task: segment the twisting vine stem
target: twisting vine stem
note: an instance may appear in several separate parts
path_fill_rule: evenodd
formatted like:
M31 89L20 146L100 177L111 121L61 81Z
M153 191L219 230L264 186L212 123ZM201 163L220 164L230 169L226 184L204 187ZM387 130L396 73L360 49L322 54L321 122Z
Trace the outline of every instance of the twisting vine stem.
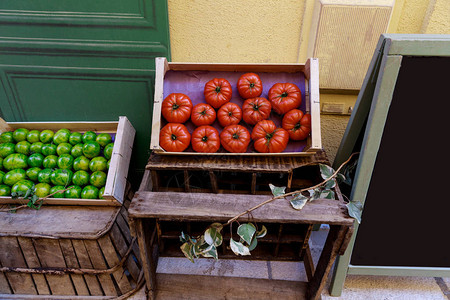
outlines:
M310 187L283 194L284 195L277 196L267 200L243 212L228 220L224 225L227 225L235 221L242 216L267 204L278 199L284 198L288 196L290 196L304 192L308 190L315 189L325 185L327 182L335 178L336 176L345 165L352 159L354 155L359 154L359 152L355 153L353 153L346 161L342 163L339 167L333 174L333 175L326 179L320 183Z

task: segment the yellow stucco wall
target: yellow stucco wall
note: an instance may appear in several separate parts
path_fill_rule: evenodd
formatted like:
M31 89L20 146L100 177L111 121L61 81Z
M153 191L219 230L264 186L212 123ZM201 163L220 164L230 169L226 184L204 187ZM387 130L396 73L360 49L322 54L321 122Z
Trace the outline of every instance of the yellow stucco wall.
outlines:
M309 35L315 0L229 0L225 1L203 0L168 0L172 57L172 61L183 62L289 63L306 62ZM388 33L417 33L450 34L450 7L448 0L396 0L388 29ZM333 161L349 118L345 115L321 115L323 145L331 161ZM354 106L356 95L343 95L321 94L321 102L327 101L344 103L348 106Z

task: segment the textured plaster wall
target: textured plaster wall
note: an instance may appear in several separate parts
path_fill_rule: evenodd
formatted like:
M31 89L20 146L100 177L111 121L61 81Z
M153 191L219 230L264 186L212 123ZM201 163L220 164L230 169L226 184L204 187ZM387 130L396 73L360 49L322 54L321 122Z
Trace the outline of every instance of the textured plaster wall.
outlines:
M229 0L225 1L201 0L168 0L172 56L172 61L183 62L269 63L288 63L305 62L311 22L315 0ZM389 33L419 33L450 34L450 9L449 0L396 0L388 30ZM321 120L323 145L331 161L333 161L350 116L322 115ZM321 104L325 101L355 104L356 95L339 95L321 94Z
M172 61L199 62L241 62L264 63L296 62L297 58L304 5L304 1L294 0L248 0L244 1L236 0L221 1L205 0L168 0L172 56Z

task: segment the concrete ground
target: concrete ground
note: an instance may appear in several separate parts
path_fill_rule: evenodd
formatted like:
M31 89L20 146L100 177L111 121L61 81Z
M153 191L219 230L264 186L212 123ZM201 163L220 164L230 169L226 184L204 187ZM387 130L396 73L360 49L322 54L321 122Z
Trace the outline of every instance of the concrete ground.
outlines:
M450 300L450 278L387 276L374 276L348 275L342 293L341 297L333 297L329 295L328 284L322 292L322 300L438 300ZM198 259L195 264L184 258L160 258L157 273L175 273L197 275L205 275L238 277L263 278L285 280L296 280L307 281L303 263L281 262L245 261L220 260L216 261L212 259ZM317 264L327 233L327 228L322 228L312 233L310 243L313 259ZM143 288L128 300L136 300L145 299L145 294Z

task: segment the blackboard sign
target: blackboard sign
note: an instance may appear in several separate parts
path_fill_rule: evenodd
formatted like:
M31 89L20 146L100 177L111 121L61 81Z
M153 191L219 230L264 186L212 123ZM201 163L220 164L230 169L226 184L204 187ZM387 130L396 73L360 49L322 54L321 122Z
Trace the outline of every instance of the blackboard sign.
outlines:
M409 57L403 57L382 137L365 202L362 222L358 230L351 260L351 265L438 267L450 267L450 245L449 241L450 217L450 149L448 145L450 141L450 77L448 73L450 69L450 57Z
M447 140L450 135L450 97L448 91L450 84L448 72L450 68L450 35L404 35L390 34L381 36L336 157L334 164L335 169L354 152L361 152L349 198L363 203L364 207L361 224L355 226L355 233L345 255L338 258L330 290L331 295L339 296L347 274L422 276L450 276L450 245L448 236L450 204L449 184L450 162L450 153L447 149Z

